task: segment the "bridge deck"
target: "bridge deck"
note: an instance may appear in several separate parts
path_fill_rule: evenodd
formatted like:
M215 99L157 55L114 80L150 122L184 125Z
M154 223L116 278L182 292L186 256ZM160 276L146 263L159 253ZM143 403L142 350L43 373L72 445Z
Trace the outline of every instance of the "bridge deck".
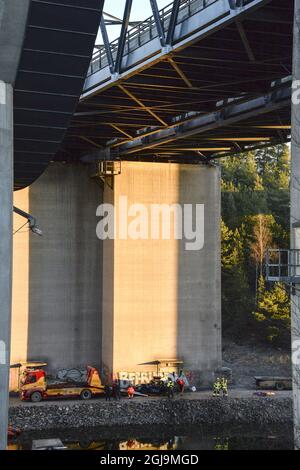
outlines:
M290 134L290 78L292 66L293 0L282 1L278 0L247 0L242 8L231 9L229 0L208 1L203 10L203 1L184 0L176 29L172 49L160 44L157 34L149 41L149 36L153 26L153 18L139 26L141 39L137 39L137 27L129 31L127 44L122 62L122 73L116 76L107 64L106 54L103 50L94 57L81 100L64 141L64 150L58 157L63 159L87 157L92 160L106 158L169 159L204 159L252 148L258 145L270 145L287 141ZM162 12L164 30L170 21L170 7ZM187 15L186 10L191 4L196 8ZM117 48L113 42L112 49L115 58ZM144 42L137 48L138 41Z
M30 6L23 46L14 89L14 130L15 138L14 143L15 189L19 189L29 185L41 174L58 151L80 97L93 50L103 6L104 0L79 0L75 2L70 0L30 0Z

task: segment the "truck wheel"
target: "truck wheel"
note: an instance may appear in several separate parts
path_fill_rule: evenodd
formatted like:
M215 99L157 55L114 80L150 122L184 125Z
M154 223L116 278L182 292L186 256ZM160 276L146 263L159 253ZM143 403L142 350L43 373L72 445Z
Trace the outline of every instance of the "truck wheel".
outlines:
M30 397L32 403L33 402L40 402L42 399L42 394L38 391L36 391L32 393Z
M84 391L83 389L80 395L80 398L83 400L90 400L92 397L92 392L90 390L86 389Z
M284 384L281 382L277 382L275 386L276 390L281 391L283 391L285 388Z

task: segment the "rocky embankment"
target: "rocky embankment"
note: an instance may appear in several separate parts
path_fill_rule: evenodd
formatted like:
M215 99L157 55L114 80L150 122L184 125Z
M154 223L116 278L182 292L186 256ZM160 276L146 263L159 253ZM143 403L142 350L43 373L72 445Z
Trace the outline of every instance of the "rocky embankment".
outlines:
M122 400L118 402L106 402L102 400L85 403L81 402L71 403L48 404L25 406L14 406L10 408L9 419L10 424L28 431L52 429L66 429L99 426L172 425L182 425L205 424L210 425L219 424L254 424L261 425L290 423L292 419L292 399L288 397L265 398L257 397L233 398L181 399L170 401L163 399L137 401Z

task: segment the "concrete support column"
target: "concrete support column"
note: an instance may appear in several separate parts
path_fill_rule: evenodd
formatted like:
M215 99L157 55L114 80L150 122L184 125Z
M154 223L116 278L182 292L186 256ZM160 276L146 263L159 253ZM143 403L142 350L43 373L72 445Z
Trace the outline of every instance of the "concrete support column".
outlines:
M0 80L0 450L6 449L7 443L8 407L8 397L10 354L11 312L12 259L12 206L13 184L13 91L12 86Z
M300 238L298 235L299 228L296 228L300 221L300 105L297 100L293 99L292 108L292 132L291 155L291 249L300 249ZM293 387L294 409L295 448L300 450L300 366L299 362L300 336L300 286L297 285L292 294L291 300L292 334L293 364ZM300 81L300 31L299 27L300 23L300 0L295 0L294 42L293 73L294 84L297 85L296 81Z
M122 378L138 377L142 380L156 371L156 367L139 364L161 359L180 359L184 361L184 369L190 373L195 383L211 381L214 371L221 363L220 246L220 176L218 168L206 166L156 163L122 162L121 175L115 177L113 189L106 185L104 192L104 202L113 205L115 210L115 238L104 240L103 283L103 369L109 374L122 374ZM163 236L163 224L168 224L168 209L180 211L183 224L189 218L188 207L193 209L193 229L196 230L196 204L203 207L204 218L197 227L200 246L187 247L188 241L184 235L182 239L174 237L174 226L171 221L171 237ZM153 238L154 221L152 209L160 204L159 235ZM144 215L148 221L146 228L143 221ZM140 234L135 233L135 227Z
M26 361L44 361L48 363L48 371L54 373L63 368L85 368L87 364L99 368L101 364L102 244L96 237L96 209L102 202L102 190L96 182L90 178L89 168L77 164L69 165L56 163L49 166L42 176L28 188L14 193L14 204L35 216L43 233L42 238L28 231L19 231L14 238L12 339L11 358L14 363ZM14 214L14 226L16 230L23 224L24 220ZM12 388L17 384L11 381Z

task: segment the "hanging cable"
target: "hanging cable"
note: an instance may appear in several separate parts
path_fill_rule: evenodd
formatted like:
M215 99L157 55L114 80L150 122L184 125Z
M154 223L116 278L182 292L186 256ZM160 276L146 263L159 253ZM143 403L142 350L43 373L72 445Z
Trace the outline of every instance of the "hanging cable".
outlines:
M16 230L13 234L14 235L19 232L22 228L28 224L28 221L26 222Z

